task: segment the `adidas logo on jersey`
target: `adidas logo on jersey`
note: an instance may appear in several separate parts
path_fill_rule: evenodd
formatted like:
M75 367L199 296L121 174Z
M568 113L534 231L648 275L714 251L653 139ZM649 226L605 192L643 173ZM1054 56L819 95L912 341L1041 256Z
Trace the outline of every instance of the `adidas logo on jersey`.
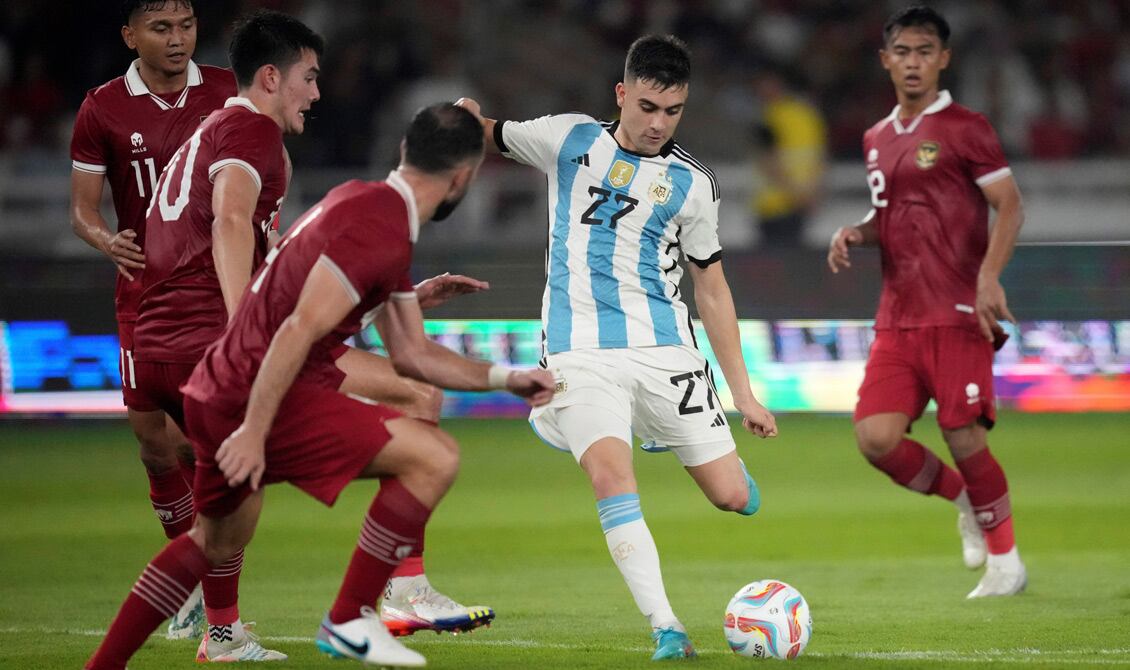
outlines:
M726 426L727 424L724 417L722 413L718 413L711 424L711 427L717 427Z
M569 161L572 163L584 166L590 166L589 158L589 154L586 153L582 155L572 159Z

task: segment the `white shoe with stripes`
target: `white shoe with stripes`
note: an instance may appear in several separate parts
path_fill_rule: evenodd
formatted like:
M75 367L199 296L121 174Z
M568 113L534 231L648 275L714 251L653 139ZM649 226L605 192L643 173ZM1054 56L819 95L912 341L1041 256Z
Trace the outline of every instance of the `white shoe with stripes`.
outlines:
M215 626L208 626L208 632L202 640L197 652L196 661L200 663L217 662L237 662L282 661L288 659L287 655L277 651L264 648L259 642L259 637L247 629L254 623L243 624L238 620L231 625Z

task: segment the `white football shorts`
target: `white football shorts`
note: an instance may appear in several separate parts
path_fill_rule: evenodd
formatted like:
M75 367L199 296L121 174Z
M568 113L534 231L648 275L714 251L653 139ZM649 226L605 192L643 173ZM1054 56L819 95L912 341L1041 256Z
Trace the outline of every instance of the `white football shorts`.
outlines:
M556 389L553 400L546 405L532 410L529 421L538 436L552 447L572 453L578 462L593 443L602 438L613 437L631 445L633 433L642 440L646 450L671 449L684 466L697 466L713 461L735 450L735 444L714 386L709 364L697 349L685 345L630 348L576 350L547 356L547 368L555 375Z

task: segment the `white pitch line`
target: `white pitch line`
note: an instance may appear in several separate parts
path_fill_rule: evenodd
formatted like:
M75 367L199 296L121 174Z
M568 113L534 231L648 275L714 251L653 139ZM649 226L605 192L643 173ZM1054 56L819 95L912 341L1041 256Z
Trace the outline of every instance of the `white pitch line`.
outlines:
M842 653L810 652L804 655L815 658L838 659L885 660L893 661L910 660L929 662L968 663L990 662L1021 664L1047 662L1068 665L1124 665L1130 663L1130 648L1054 650L1044 650L1032 648L1019 648L960 652L948 650L913 650L846 652ZM447 640L447 636L412 638L413 646L431 646L435 644L468 644L478 646L547 649L574 651L594 650L633 653L650 653L651 647L604 647L600 645L582 645L521 639L485 639L462 635L458 642ZM58 629L42 627L2 627L0 634L57 634L90 637L102 637L106 631L94 629ZM262 636L262 640L298 643L313 643L315 638L306 636ZM724 650L701 649L699 655L728 655ZM1113 656L1127 656L1127 658L1070 658L1088 655ZM163 634L153 634L153 638L164 639Z

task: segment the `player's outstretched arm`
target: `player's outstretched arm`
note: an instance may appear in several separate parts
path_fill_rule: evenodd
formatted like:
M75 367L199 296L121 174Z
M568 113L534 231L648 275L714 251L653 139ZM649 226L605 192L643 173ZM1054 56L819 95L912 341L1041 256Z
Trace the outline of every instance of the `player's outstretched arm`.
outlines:
M229 165L216 172L213 191L212 208L214 218L212 226L212 255L229 319L234 314L244 290L251 279L255 250L255 236L253 217L260 189L252 175L239 165Z
M116 234L112 232L101 213L100 204L105 179L104 175L73 170L71 181L71 223L73 232L91 246L105 254L115 263L118 272L130 280L135 279L130 270L144 270L144 257L141 247L135 243L136 233L133 229L126 229Z
M473 99L469 98L461 98L455 102L455 104L468 110L482 123L484 134L484 148L488 153L499 154L500 150L494 138L494 133L496 120L483 117L479 103Z
M438 306L457 296L480 292L489 289L489 283L484 281L461 275L452 275L448 272L443 274L427 279L415 285L415 291L420 309L425 310Z
M274 336L253 383L244 420L238 429L224 441L216 455L217 462L231 486L236 486L249 479L253 490L257 490L265 467L264 443L280 404L306 359L314 342L327 334L349 314L355 304L337 276L320 261L311 269L294 310L282 324Z
M469 359L427 339L424 333L422 314L416 299L389 300L377 315L376 324L397 374L447 389L477 391L504 389L524 399L532 406L542 406L552 398L554 383L551 373L542 369L513 370L486 362Z
M850 268L849 248L853 246L872 246L878 244L878 231L872 219L874 210L862 223L837 229L830 242L827 257L827 264L833 273L838 273L840 269Z
M736 408L743 416L743 427L761 438L777 436L776 419L755 397L750 387L748 374L741 348L740 337L732 295L719 260L702 269L696 265L690 265L694 285L696 306L723 374L731 390Z
M1022 200L1018 187L1012 176L1007 176L981 188L988 203L997 213L990 237L988 248L979 272L975 308L982 334L990 342L1002 332L999 321L1003 319L1016 323L1008 307L1005 292L999 278L1011 257L1024 219Z

